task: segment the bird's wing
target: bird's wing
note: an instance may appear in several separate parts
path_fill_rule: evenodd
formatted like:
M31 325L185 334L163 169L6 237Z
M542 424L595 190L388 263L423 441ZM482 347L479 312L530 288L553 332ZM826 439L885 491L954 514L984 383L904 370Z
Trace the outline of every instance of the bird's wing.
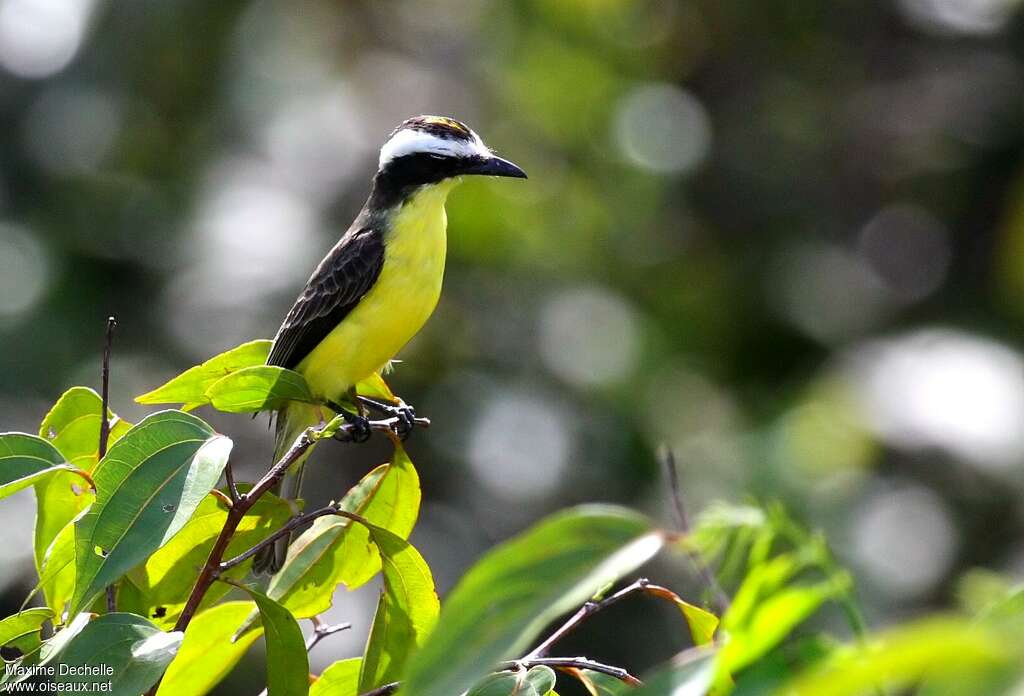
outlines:
M372 229L355 229L344 236L317 268L286 317L275 338L266 364L293 369L346 317L375 283L384 262L384 245L381 233Z

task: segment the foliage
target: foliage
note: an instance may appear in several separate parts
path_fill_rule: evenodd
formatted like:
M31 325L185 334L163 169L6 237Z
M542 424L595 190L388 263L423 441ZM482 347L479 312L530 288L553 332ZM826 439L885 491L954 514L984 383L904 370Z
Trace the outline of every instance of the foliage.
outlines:
M375 422L393 443L393 455L325 509L297 512L268 492L279 475L307 449L348 427L340 417L300 436L290 453L259 481L216 487L230 465L231 441L192 413L168 409L112 431L114 443L97 461L100 424L97 395L77 387L64 395L43 422L42 435L0 434L0 494L35 485L39 505L61 508L40 513L38 525L69 517L40 557L39 582L47 606L25 610L0 621L0 645L20 655L6 663L5 683L35 678L57 664L67 667L51 678L66 684L112 683L113 694L209 694L259 639L266 645L268 695L354 696L395 691L408 696L557 696L556 689L581 688L595 696L662 694L832 694L848 696L912 687L927 695L971 693L982 682L998 694L1020 680L1024 653L1024 591L986 578L971 581L974 613L928 618L876 633L867 632L856 601L851 577L835 560L822 536L807 531L776 505L711 505L690 529L668 530L647 516L613 505L584 505L558 512L490 551L469 570L441 606L428 563L409 542L422 500L419 475L388 420ZM563 637L609 606L639 594L669 604L691 637L691 646L641 681L626 668L585 657L552 657ZM169 399L185 408L221 404L229 412L276 404L286 382L290 395L307 393L298 373L258 370L267 343L251 342L199 365L139 400L151 403ZM383 586L363 655L339 660L317 676L310 676L307 650L330 633L318 620L339 584L353 590L379 575ZM662 551L712 567L733 597L727 607L711 607L641 578L612 593L612 588ZM261 589L247 578L253 552L278 532L300 529L281 570ZM831 614L846 619L847 630L838 632L810 619ZM54 476L69 474L89 491L53 488ZM364 387L377 398L392 395L378 375ZM298 621L314 620L314 638L305 642Z

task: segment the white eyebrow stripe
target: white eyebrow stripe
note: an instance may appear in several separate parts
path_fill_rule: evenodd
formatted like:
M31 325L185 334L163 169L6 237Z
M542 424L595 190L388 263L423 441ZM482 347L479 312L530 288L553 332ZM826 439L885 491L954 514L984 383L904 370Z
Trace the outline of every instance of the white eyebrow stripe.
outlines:
M421 130L413 129L404 129L397 133L385 143L380 152L379 167L382 168L388 163L396 158L415 153L427 153L448 156L490 156L490 152L479 137L474 132L472 141L443 138Z

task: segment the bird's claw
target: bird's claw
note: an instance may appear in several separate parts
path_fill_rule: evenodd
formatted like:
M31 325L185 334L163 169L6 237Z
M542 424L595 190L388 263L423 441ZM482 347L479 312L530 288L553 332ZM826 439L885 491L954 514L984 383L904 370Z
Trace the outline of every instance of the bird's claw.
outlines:
M369 439L372 433L370 422L365 416L352 414L342 409L341 414L350 428L343 428L335 435L335 439L345 442L363 443Z
M394 427L395 432L403 442L410 436L414 429L416 424L416 414L414 408L404 403L399 406L395 407L393 412L396 419Z
M392 428L397 436L404 442L416 427L416 413L413 407L401 401L396 404L390 404L365 397L358 397L360 402L372 409L389 417L395 419Z

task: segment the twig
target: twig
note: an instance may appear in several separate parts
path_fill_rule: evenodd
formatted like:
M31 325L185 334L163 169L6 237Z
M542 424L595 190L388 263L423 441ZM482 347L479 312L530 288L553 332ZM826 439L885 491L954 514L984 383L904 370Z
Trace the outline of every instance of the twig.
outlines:
M517 667L530 668L536 666L546 666L558 669L573 669L580 670L585 669L602 673L615 678L631 686L642 686L641 680L625 669L602 663L583 657L545 657L543 658L528 658L503 664L502 668L509 669Z
M651 583L645 578L640 578L615 593L599 601L588 601L562 625L546 639L523 658L523 660L530 660L545 657L554 644L576 628L589 617L614 604L624 598L632 594L645 591Z
M323 622L317 617L313 617L312 620L314 628L313 633L306 643L306 652L311 651L320 641L329 636L344 630L351 629L351 623L347 622L337 624L329 625Z
M244 495L229 509L225 523L199 575L187 601L174 627L174 631L184 631L187 627L198 608L199 604L212 584L217 578L220 563L232 537L244 516L260 496L270 489L282 478L289 467L294 464L316 441L307 430L301 434L282 458L267 473L254 488Z
M390 696L398 691L400 684L399 682L391 682L393 683L386 684L371 691L360 695L361 696Z
M110 316L107 320L101 371L101 415L98 454L98 458L102 459L107 451L110 429L110 422L108 417L109 409L109 383L111 350L114 328L118 325L115 316Z
M657 456L662 465L666 469L674 509L677 517L679 531L687 535L691 530L690 519L680 489L676 460L673 452L669 447L662 445L659 449ZM686 554L713 597L720 616L726 612L730 605L730 600L718 582L715 576L699 554L692 550L687 550Z
M101 370L101 407L98 449L98 459L102 459L106 454L108 446L110 430L109 407L109 389L110 359L113 335L113 331L117 324L115 316L109 316L107 320ZM107 612L112 613L116 611L116 587L112 584L105 589Z
M336 426L333 421L320 428L309 428L298 437L283 457L245 494L240 494L237 502L230 508L224 525L195 583L188 599L174 627L174 631L184 631L197 611L199 605L209 588L219 576L224 555L230 542L242 519L259 498L280 482L289 468L294 464L319 440L342 432L351 435L357 427L347 422ZM375 421L369 421L370 430L386 432L393 436L398 417ZM367 525L366 520L357 515L332 508L329 514L344 516Z
M275 532L247 550L237 556L219 564L219 571L224 572L242 563L256 554L264 548L273 544L279 539L287 535L295 529L304 525L322 516L339 514L339 509L336 504L326 506L317 510L292 518L283 526Z
M232 465L229 459L225 466L225 477L230 498L233 505L238 503L240 499L240 495L236 485L233 473Z
M245 515L261 497L281 481L288 469L298 461L316 442L329 436L336 436L340 433L351 435L358 429L354 424L331 422L319 428L310 428L299 435L284 456L245 494L236 491L238 498L228 510L227 518L200 572L189 596L174 626L175 631L185 631L210 587L220 576L224 555L233 536ZM400 419L394 417L369 422L369 430L383 432L396 437L395 429ZM347 517L365 525L368 521L356 514L330 508L322 513ZM418 418L413 422L417 427L429 427L429 419ZM147 696L157 693L158 683L148 691ZM272 536L275 540L284 534L280 530ZM249 558L251 549L242 555ZM237 557L228 561L230 565L236 561ZM284 526L290 530L291 521ZM381 694L392 693L381 690Z

